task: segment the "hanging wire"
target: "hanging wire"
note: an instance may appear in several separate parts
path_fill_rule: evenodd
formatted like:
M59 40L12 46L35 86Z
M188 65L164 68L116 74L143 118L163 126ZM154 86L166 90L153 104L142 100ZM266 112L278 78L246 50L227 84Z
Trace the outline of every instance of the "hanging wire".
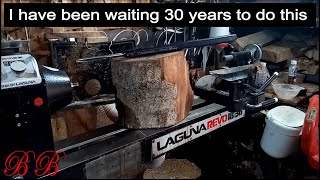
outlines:
M113 38L112 42L113 41L117 40L116 39L121 33L129 31L130 32L134 32L137 37L137 41L136 45L139 45L140 41L140 37L138 33L135 31L130 29L126 29L121 31Z

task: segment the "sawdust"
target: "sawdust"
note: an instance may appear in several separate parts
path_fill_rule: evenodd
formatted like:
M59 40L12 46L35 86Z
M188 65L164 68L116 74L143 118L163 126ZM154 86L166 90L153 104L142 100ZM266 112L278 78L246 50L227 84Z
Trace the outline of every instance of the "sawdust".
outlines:
M118 113L115 104L106 104L108 105L104 105L95 107L96 109L97 115L97 119L96 128L99 128L110 125L117 121L118 117Z
M144 174L143 178L146 179L196 179L200 177L201 175L201 170L193 163L185 159L166 159L162 165L157 168L153 169L147 169Z

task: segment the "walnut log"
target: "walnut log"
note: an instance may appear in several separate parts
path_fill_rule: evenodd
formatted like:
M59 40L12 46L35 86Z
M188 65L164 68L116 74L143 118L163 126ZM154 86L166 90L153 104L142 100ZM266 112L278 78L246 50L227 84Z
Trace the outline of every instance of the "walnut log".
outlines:
M193 92L190 83L187 63L184 55L184 51L178 51L180 52L175 52L135 58L126 58L122 57L114 59L111 64L112 81L116 88L117 92L116 104L119 115L118 123L128 128L138 129L147 128L158 128L172 126L184 119L188 114L191 109L193 100Z

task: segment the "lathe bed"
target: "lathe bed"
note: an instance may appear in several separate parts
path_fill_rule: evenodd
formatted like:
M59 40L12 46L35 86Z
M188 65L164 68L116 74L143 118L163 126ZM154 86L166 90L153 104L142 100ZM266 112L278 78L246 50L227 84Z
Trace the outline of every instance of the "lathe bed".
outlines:
M66 159L61 158L59 164L59 172L56 176L67 177L70 171L74 172L72 178L77 174L77 178L134 178L144 167L143 165L172 150L197 138L205 135L219 128L244 117L245 112L229 113L224 106L206 101L198 98L194 100L193 109L185 120L174 126L166 128L156 129L133 130L123 129L115 125L111 125L86 134L82 135L66 140L59 141L55 145L57 152L66 152Z

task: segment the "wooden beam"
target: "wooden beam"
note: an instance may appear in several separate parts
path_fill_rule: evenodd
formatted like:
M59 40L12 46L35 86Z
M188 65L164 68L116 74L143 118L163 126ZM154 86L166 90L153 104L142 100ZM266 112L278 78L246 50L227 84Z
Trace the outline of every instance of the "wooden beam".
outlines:
M282 34L281 33L268 30L263 30L265 31L262 31L252 34L239 38L234 42L232 43L235 48L235 50L240 51L242 51L244 47L250 44L256 44L262 46L262 47L272 43L278 41L282 38Z
M317 61L319 61L319 49L315 49L313 53L313 59Z
M74 109L76 110L61 111L57 112L51 116L51 122L53 133L54 141L57 141L65 139L88 132L88 131L95 130L102 127L110 125L117 121L118 117L118 113L115 107L115 104L108 104L94 107L86 108Z
M108 38L106 37L91 37L86 39L87 41L87 43L95 43L108 42Z
M46 56L50 55L50 51L34 51L33 54L35 55Z
M68 32L72 32L76 31L74 32L83 31L104 31L120 29L126 29L128 28L120 27L45 27L46 34L47 33L55 33Z
M45 27L46 32L49 33L57 33L71 31L77 30L81 30L82 27Z
M275 43L262 48L262 59L268 61L272 62L277 63L297 57L301 56L309 50L315 47L313 46L307 46L305 43L301 42L294 42L286 41L288 42L282 41Z
M150 3L150 0L135 0L135 3Z
M110 30L123 29L127 29L127 27L82 27L82 29L81 27L82 31L105 31Z
M99 37L105 37L105 34L101 32L97 31L70 31L68 32L64 32L50 33L46 33L46 38L48 39L65 38L82 38Z

